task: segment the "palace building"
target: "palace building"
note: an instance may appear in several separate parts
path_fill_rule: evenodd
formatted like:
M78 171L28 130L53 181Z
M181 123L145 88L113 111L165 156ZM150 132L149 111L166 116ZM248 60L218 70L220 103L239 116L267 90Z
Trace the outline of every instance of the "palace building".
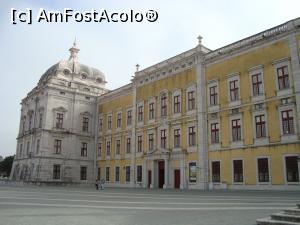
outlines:
M17 140L17 150L12 172L11 179L33 182L91 184L97 179L105 179L107 186L119 187L169 188L192 189L262 189L299 190L300 148L300 17L215 50L211 50L202 45L200 36L196 47L143 70L139 70L138 66L131 83L111 91L105 88L105 78L102 72L79 63L77 57L78 49L75 44L70 50L71 55L69 60L64 60L53 66L43 75L38 84L22 101L20 131Z

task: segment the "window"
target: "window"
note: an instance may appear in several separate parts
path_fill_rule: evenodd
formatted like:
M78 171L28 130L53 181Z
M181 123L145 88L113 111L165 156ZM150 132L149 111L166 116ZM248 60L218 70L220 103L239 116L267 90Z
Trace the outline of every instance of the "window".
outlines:
M189 138L188 143L189 141L189 146L195 146L196 144L196 136L195 127L193 126L194 127L190 127L188 128L189 132L188 136Z
M219 123L211 123L211 142L212 144L219 143Z
M102 143L98 143L98 157L101 157L102 149Z
M142 152L142 136L138 136L138 147L137 152Z
M108 117L108 124L107 128L110 130L112 127L112 117L110 114Z
M263 74L259 73L257 74L252 75L252 84L253 96L257 96L262 94L263 92L262 75Z
M99 131L100 133L103 129L103 120L101 117L99 120Z
M127 166L125 167L126 171L126 182L130 182L130 166Z
M166 130L164 129L165 130L161 130L161 147L162 149L166 149L166 137L167 139L166 134Z
M138 109L138 122L142 122L143 120L143 106L139 106Z
M285 156L286 172L286 176L287 182L299 182L299 176L298 163L297 156L287 156L286 158Z
M40 146L40 139L37 139L36 144L36 154L39 154Z
M89 118L85 117L83 117L83 122L82 131L84 132L88 132L89 120Z
M213 106L218 104L218 99L217 86L213 86L209 88L210 101L210 105Z
M19 156L22 156L23 144L20 144Z
M154 147L154 141L153 134L149 134L148 137L148 142L149 146L147 147L149 147L149 151L152 151Z
M87 155L87 143L83 142L81 144L81 155L82 157L86 157Z
M167 99L166 94L163 94L161 98L161 116L167 116Z
M101 176L101 169L102 168L98 167L97 172L97 180L100 180Z
M194 183L196 182L197 178L197 170L196 163L194 162L190 162L189 165L189 182Z
M127 126L130 126L132 123L132 110L128 110L127 113Z
M131 151L131 138L127 138L126 141L126 152L128 155Z
M268 158L259 158L258 160L257 158L258 174L258 181L261 182L269 182L269 173Z
M174 146L175 148L179 148L180 146L180 129L174 129Z
M63 116L65 116L61 113L57 113L56 116L56 128L58 129L62 129L63 127Z
M238 84L238 80L234 80L229 82L230 90L230 100L233 101L237 101L239 98L239 91Z
M61 140L55 139L54 144L54 154L61 154L62 142Z
M176 95L178 96L174 96L174 114L179 113L181 112L180 99L180 95Z
M278 84L279 91L280 90L286 89L290 87L289 81L289 77L288 66L283 66L278 68L277 68Z
M257 115L259 116L255 116L255 120L256 132L256 138L259 138L266 137L265 117L264 115Z
M115 181L118 182L120 181L120 167L118 166L116 167L115 168Z
M283 134L294 134L294 123L293 114L293 110L286 110L281 112L282 122L282 128Z
M194 110L195 108L195 91L189 91L188 94L188 110Z
M149 104L149 120L154 119L154 103L153 102Z
M111 150L111 143L112 142L108 141L106 143L106 156L110 156Z
M110 167L106 167L106 181L108 181L109 183L110 179Z
M232 127L232 141L240 141L241 139L241 128L240 119L236 119L231 121Z
M234 182L243 182L243 161L241 160L233 160L233 164L234 176Z
M219 161L216 161L212 162L212 182L220 182L220 163Z
M40 113L39 118L39 123L38 127L41 128L42 128L43 117L43 113Z
M116 140L116 155L120 155L120 140Z
M120 128L121 126L121 113L118 113L117 116L117 128Z
M60 178L60 165L53 165L53 179L59 180Z
M80 180L87 180L87 167L85 166L81 166L80 169Z
M30 143L31 142L27 142L26 155L29 155Z
M137 182L142 182L142 167L143 166L139 165L137 167Z
M32 126L32 119L33 115L31 114L30 113L29 119L28 130L30 130Z
M24 134L25 130L26 118L27 117L24 117L22 123L22 131Z

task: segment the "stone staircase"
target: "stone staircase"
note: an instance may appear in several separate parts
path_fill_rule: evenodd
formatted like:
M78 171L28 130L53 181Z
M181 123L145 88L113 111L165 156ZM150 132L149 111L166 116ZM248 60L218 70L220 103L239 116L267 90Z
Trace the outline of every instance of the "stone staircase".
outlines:
M300 204L297 204L297 208L293 208L284 210L283 212L271 214L271 216L267 218L258 219L257 221L257 225L300 225Z

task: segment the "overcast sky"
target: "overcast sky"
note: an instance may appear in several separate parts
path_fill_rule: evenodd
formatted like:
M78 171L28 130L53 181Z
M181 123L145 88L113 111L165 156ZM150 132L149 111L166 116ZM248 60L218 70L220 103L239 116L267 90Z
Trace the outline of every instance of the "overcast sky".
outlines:
M0 131L0 155L7 156L15 153L20 113L20 101L37 83L40 77L48 68L62 59L66 59L70 56L68 51L76 35L78 42L80 62L98 68L105 74L108 88L113 89L129 83L135 69L135 64L139 63L142 69L194 47L197 45L197 36L201 35L205 46L211 49L215 49L231 43L300 16L299 10L300 6L300 0L253 0L249 1L233 0L187 0L183 1L175 0L154 0L150 1L134 0L115 1L111 0L102 1L98 0L68 0L62 1L56 0L0 0L0 49L1 87L0 91L3 108L0 112L2 124ZM34 14L41 8L48 10L62 10L66 8L82 11L94 9L98 10L103 8L111 12L127 11L131 9L142 12L152 9L158 11L159 19L153 23L146 22L136 23L74 23L76 22L54 24L38 23L34 21L32 25L22 24L13 25L10 21L11 7L19 10L32 9Z

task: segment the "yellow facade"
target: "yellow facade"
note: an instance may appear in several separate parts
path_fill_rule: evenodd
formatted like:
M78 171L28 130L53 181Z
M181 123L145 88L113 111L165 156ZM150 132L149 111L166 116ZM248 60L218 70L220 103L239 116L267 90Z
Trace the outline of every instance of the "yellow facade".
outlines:
M274 28L277 32L266 31L215 51L208 50L200 42L197 47L149 68L136 72L133 83L102 96L99 100L98 107L99 115L103 120L103 129L98 135L102 148L101 158L96 163L101 170L101 177L106 179L111 185L138 187L189 188L233 188L256 189L266 188L291 189L299 188L299 170L300 140L299 132L300 76L299 72L300 44L299 28L282 25ZM211 123L219 125L217 139L213 144ZM217 104L211 104L211 88L217 86ZM119 137L121 141L121 153L119 158L115 156L116 141ZM127 112L130 107L132 111L132 126L126 126ZM117 113L122 112L122 129L116 129ZM111 154L108 159L105 153L107 139L111 140ZM129 136L132 141L130 154L126 154L126 140ZM234 91L231 86L233 82L238 91L238 97L232 101L231 96ZM120 181L115 182L115 166L120 167ZM254 93L254 87L256 78L260 80L259 93ZM150 106L153 102L154 108L154 118L150 119ZM107 128L109 114L112 116L112 129ZM126 180L126 166L130 166L130 179ZM195 108L190 109L192 95L194 94ZM177 139L174 131L179 132L180 145L176 146ZM109 180L105 175L105 167L110 167ZM241 127L235 128L232 121L239 121ZM167 107L167 116L162 114L164 103ZM153 134L153 149L150 149L150 138ZM138 166L143 169L138 180ZM141 135L142 147L140 150L138 140ZM281 78L280 71L289 78ZM195 145L190 144L195 136ZM256 122L257 118L263 118L261 122ZM233 129L238 129L238 134L234 133ZM161 145L166 138L166 146ZM179 100L180 110L176 109ZM284 115L288 115L288 124ZM166 103L162 102L165 95ZM162 132L166 132L165 139Z

